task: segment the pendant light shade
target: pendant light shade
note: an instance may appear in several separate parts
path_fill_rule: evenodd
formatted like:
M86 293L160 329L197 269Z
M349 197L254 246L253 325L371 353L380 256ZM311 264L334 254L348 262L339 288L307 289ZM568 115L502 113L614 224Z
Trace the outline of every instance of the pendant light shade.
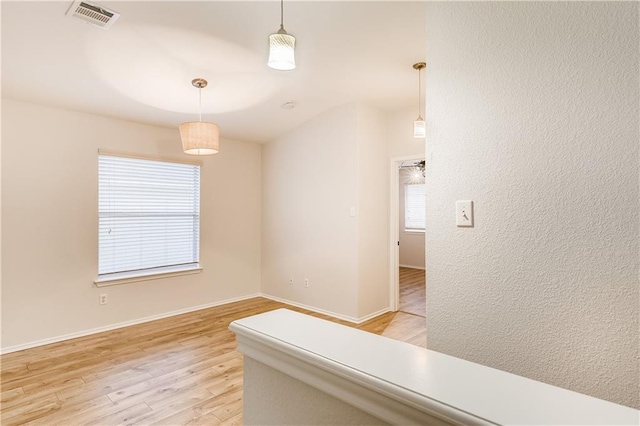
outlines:
M211 155L219 152L219 128L215 123L201 122L188 122L180 124L179 128L183 149L186 154L197 155Z
M296 68L295 59L295 38L291 35L287 34L285 31L269 35L269 42L270 46L269 53L268 66L273 69L280 70L292 70Z
M219 153L219 128L216 124L207 122L202 122L201 91L208 84L206 80L199 78L192 80L192 85L199 89L199 121L182 123L179 127L180 136L182 141L183 150L186 154L197 155L211 155Z
M269 51L268 66L273 69L286 71L296 69L295 58L295 37L287 33L283 25L283 0L281 0L281 24L278 32L269 36Z
M413 137L416 138L425 138L426 136L426 125L424 120L422 116L418 116L418 118L414 121L413 130Z
M426 124L423 117L421 113L422 103L421 74L421 70L426 67L426 63L422 62L419 62L415 64L414 63L413 68L418 71L419 88L418 105L418 115L417 119L413 122L413 138L426 138Z

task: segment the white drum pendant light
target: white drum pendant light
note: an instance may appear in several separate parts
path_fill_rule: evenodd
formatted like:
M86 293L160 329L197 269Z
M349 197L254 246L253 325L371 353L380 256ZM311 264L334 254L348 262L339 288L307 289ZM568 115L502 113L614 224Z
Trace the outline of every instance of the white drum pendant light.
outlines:
M418 116L413 125L414 134L414 138L426 138L426 127L424 119L421 113L422 103L421 74L421 70L426 67L426 62L419 62L415 64L414 63L413 68L418 71L419 85L418 110Z
M292 70L296 68L295 59L295 38L286 32L283 25L283 0L281 0L281 24L278 32L269 36L269 51L268 66L273 69L280 70Z
M197 155L211 155L219 153L219 128L215 123L202 122L201 93L202 88L207 86L207 81L201 78L192 79L192 85L199 89L199 121L182 123L179 127L180 134L183 146L183 150L186 154Z

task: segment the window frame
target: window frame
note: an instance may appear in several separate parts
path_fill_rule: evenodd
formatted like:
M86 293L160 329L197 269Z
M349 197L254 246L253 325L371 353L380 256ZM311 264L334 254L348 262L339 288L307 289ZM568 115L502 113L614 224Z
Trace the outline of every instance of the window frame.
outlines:
M123 284L134 282L158 279L184 275L196 274L203 271L200 258L201 238L201 227L199 224L198 229L198 262L186 264L155 267L151 268L102 274L96 273L97 277L93 282L98 287L100 287ZM107 156L120 157L139 160L184 164L199 167L201 176L202 173L202 161L188 161L184 159L173 158L157 156L148 156L118 152L111 151L100 149L98 152L98 171L100 156ZM199 188L199 198L198 221L201 219L202 181L200 176ZM98 195L99 200L99 192L100 176L97 177ZM100 245L100 235L98 230L98 252ZM99 272L99 255L97 257L97 269ZM96 209L99 217L99 205ZM98 217L98 228L100 222Z

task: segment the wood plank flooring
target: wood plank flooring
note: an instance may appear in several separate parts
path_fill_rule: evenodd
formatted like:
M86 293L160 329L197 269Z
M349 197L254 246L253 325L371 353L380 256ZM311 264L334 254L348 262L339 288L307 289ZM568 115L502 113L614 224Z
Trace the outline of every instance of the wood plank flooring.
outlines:
M229 323L237 319L283 307L348 325L355 325L262 298L253 299L225 305L9 354L0 357L0 421L2 425L193 425L242 425L242 355L236 351L235 335L228 330ZM385 314L355 327L371 332L425 347L426 341L425 319L418 316L398 312Z
M399 267L399 277L400 297L399 310L408 313L422 317L426 317L426 295L425 274L424 270L403 267Z

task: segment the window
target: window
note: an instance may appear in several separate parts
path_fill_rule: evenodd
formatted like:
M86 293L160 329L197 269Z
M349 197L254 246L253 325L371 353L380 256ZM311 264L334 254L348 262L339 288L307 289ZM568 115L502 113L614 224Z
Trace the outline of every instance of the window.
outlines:
M405 231L412 232L420 232L425 230L425 210L426 204L425 199L426 195L425 188L425 184L422 183L418 184L405 184Z
M200 166L196 165L99 154L99 253L98 282L132 277L199 269L200 185Z

